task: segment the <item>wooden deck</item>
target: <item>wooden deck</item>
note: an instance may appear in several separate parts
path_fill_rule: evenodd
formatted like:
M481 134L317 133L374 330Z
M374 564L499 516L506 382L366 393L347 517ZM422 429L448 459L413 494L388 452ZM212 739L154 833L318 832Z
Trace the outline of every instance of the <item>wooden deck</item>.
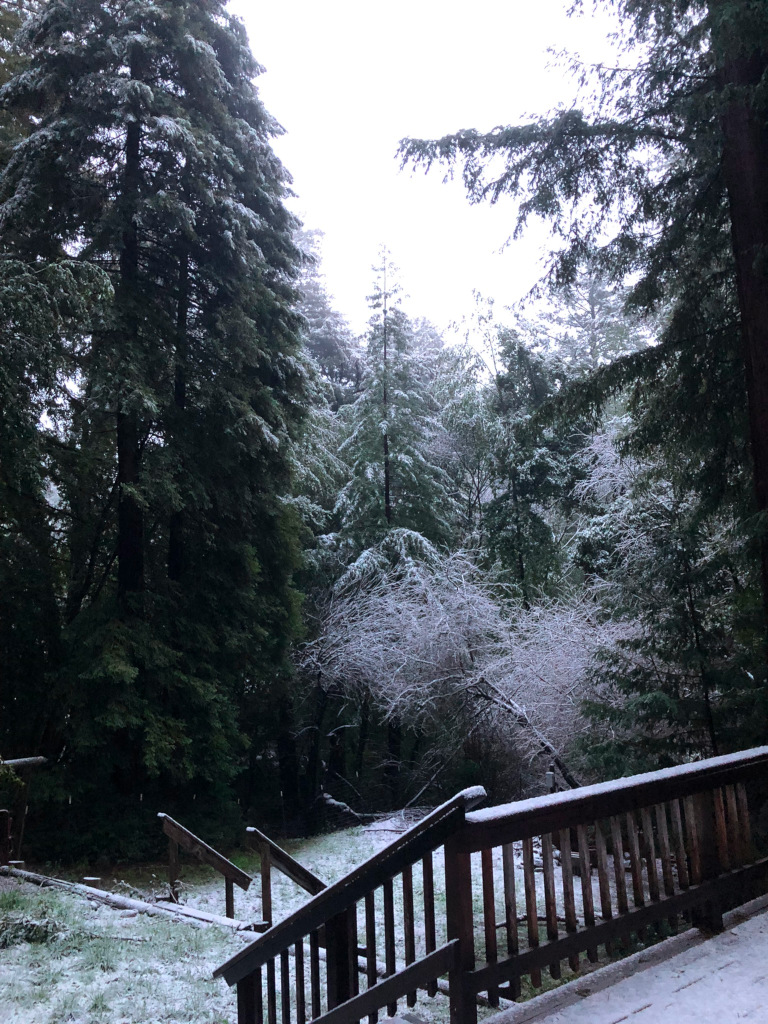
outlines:
M707 938L694 929L529 1002L517 1005L494 1016L486 1024L724 1024L768 1021L768 897L725 915L723 933Z

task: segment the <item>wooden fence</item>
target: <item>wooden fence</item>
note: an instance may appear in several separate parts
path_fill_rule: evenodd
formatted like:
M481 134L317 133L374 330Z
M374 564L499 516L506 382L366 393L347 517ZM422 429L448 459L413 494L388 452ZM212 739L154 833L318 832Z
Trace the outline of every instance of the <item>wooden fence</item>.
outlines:
M483 810L471 810L484 791L466 791L442 806L341 881L325 889L287 919L275 925L215 972L238 990L238 1024L305 1024L307 1020L329 1024L352 1024L364 1018L374 1024L382 1007L394 1015L401 999L414 1006L417 989L435 995L440 977L447 974L452 1024L475 1024L480 994L493 1005L519 997L523 978L540 987L544 970L559 979L564 963L576 972L584 955L589 961L653 927L676 929L684 922L714 931L722 927L722 912L766 890L768 858L758 856L753 843L748 802L749 786L768 784L768 746L675 768ZM441 912L434 883L434 852L444 845L445 911ZM421 902L414 905L414 867L421 866ZM404 950L404 964L396 961L396 931ZM395 923L395 885L402 911ZM309 959L309 990L304 966Z

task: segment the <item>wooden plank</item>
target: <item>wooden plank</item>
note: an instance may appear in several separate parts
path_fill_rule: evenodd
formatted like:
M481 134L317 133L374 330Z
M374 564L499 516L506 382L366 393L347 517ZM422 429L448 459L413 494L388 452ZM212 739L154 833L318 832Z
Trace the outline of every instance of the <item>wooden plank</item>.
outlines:
M687 838L687 848L690 861L690 879L695 884L699 884L702 880L701 854L694 798L690 796L685 798L684 804L685 808L685 822Z
M532 839L527 838L522 841L523 864L528 944L529 948L535 948L539 946L538 911ZM541 970L531 971L531 982L534 987L541 987L542 983Z
M267 1010L268 1024L277 1024L277 1007L276 984L276 978L275 959L270 959L266 964L267 988Z
M172 901L178 903L179 892L178 887L178 882L180 874L179 851L177 840L169 837L168 841L169 845L169 884ZM0 818L0 832L2 829L2 822ZM2 854L0 851L0 863Z
M502 857L504 886L505 920L507 939L507 956L515 956L519 950L518 920L516 898L516 885L514 849L511 843L502 847ZM512 999L519 999L521 992L521 986L519 976L511 981Z
M620 819L615 816L610 819L614 870L617 898L617 911L619 915L627 913L628 907L623 842Z
M457 850L454 837L446 842L444 851L445 869L447 934L449 942L457 940L456 953L451 965L449 981L450 993L450 1024L477 1024L477 1008L475 999L467 996L464 980L466 975L474 969L475 961L472 876L470 855Z
M295 944L294 950L295 972L296 1014L297 1024L306 1024L306 1006L305 983L304 956L304 944L302 940Z
M645 858L648 877L650 899L655 902L660 899L660 893L656 859L656 851L652 820L650 809L646 807L640 810L643 833L643 851Z
M320 1016L321 1012L321 989L319 963L320 963L319 950L319 934L317 930L313 930L310 934L310 983L312 1020Z
M269 846L262 846L260 849L260 864L261 886L262 908L262 917L272 925L272 905L271 882L271 852Z
M188 853L217 870L225 877L229 878L243 890L248 890L252 880L251 876L239 868L222 855L166 814L161 812L157 815L162 821L163 830L167 836L176 840L180 847Z
M356 944L350 951L349 920L349 910L344 910L329 920L325 926L326 962L326 989L329 1008L340 1005L348 1000L352 994L351 972L357 977L356 963L357 951ZM354 972L350 971L350 962L355 964Z
M731 784L725 788L725 796L728 819L728 827L727 831L731 849L731 863L733 867L741 866L747 861L743 847L735 787Z
M281 999L281 1024L291 1024L290 972L289 951L286 949L281 952L280 957Z
M723 893L729 893L735 906L747 900L756 882L768 879L768 857L754 864L734 871L721 878L714 879L683 891L668 899L629 911L627 915L602 922L589 931L583 930L559 939L554 949L548 945L522 951L518 957L492 964L480 965L467 978L467 989L474 993L485 991L490 983L502 985L520 971L526 973L546 965L553 953L564 959L573 951L583 951L589 943L606 944L614 939L623 937L655 923L673 912L678 913L714 899L719 899Z
M325 883L295 859L266 835L253 826L247 826L246 833L255 841L253 845L260 851L265 846L269 848L272 864L292 881L311 894L316 895L327 887Z
M403 869L402 876L403 910L405 960L407 966L416 960L415 939L415 926L412 867L409 865ZM417 999L417 992L413 990L407 994L407 1005L411 1007L415 1006Z
M468 813L466 826L457 842L463 850L470 852L569 827L573 827L674 799L764 774L768 763L768 746L744 752L717 757L676 767L517 802L496 808Z
M735 786L739 812L739 819L741 826L742 847L746 863L753 861L755 856L752 842L751 825L746 788L742 782Z
M433 856L431 852L426 854L422 861L424 905L425 949L427 955L436 949L435 907ZM430 997L434 997L437 993L437 981L433 979L427 983L427 992Z
M689 888L690 880L688 862L682 818L680 801L674 800L669 804L672 821L678 884L681 889Z
M595 825L595 838L597 867L601 907L601 916L605 921L613 917L609 880L606 843L599 820ZM612 945L608 942L605 947L608 956L612 953Z
M577 834L582 895L583 914L586 929L591 929L595 924L594 903L591 876L591 861L589 849L587 831L585 826L581 825L577 827ZM591 963L596 963L598 959L597 945L587 946L587 957Z
M237 1018L238 1024L262 1024L261 991L261 969L242 979L237 985Z
M358 936L357 904L347 909L347 950L348 960L347 967L350 985L350 995L357 995L359 991Z
M546 930L548 939L550 943L558 939L558 926L553 857L553 845L551 833L541 836L545 906ZM561 975L561 968L559 960L554 960L549 963L550 976L554 979L559 979Z
M47 758L42 756L35 756L33 757L28 757L5 760L1 762L4 766L10 767L17 771L41 766L47 763Z
M445 812L438 808L401 837L340 880L319 893L250 945L233 956L214 971L214 977L224 977L228 984L233 984L242 976L299 939L354 902L364 899L366 893L383 885L385 880L399 874L405 866L423 858L425 854L443 845L448 838L454 835L463 822L465 813L463 805L449 801Z
M570 829L563 829L560 833L561 868L564 902L564 911L566 931L569 933L578 931L578 923L575 902L575 895L573 879L573 870L571 836ZM579 967L579 957L577 952L569 956L569 966L573 971L577 971Z
M662 864L662 877L664 890L666 897L674 895L675 891L672 857L668 827L666 805L660 803L655 809L656 826L659 845L659 851ZM674 934L678 928L678 920L676 915L672 914L668 919L669 926Z
M367 986L369 989L377 983L376 925L375 893L368 893L365 897L366 968ZM375 1010L369 1016L369 1024L377 1024L379 1011Z
M642 866L639 846L637 821L634 812L629 811L626 816L627 836L627 846L629 854L633 893L633 901L635 906L643 906L645 902L645 897L642 876Z
M716 814L714 793L706 792L697 794L692 798L697 832L700 846L699 852L701 875L704 881L716 878L721 873L720 858L716 834ZM722 915L722 906L718 900L714 899L707 903L703 910L698 909L692 923L696 926L712 932L719 932L723 930Z
M390 878L385 881L383 886L384 926L384 940L386 976L394 975L396 971L396 954L395 937L393 880ZM397 1011L397 1002L387 1004L387 1013L393 1017Z
M712 794L714 812L716 845L721 869L728 871L731 866L723 793L722 789L715 789Z
M312 1024L349 1024L375 1012L386 1004L390 1004L405 995L408 990L423 987L431 977L437 977L452 969L456 958L458 942L453 940L427 956L358 995L343 1006L330 1010Z
M675 890L671 848L670 844L666 808L665 804L656 805L655 811L659 849L662 865L662 876L665 895L669 896L674 895Z
M225 878L225 915L227 918L234 919L234 889L232 880L228 878Z
M481 867L483 898L483 914L486 962L494 962L498 959L497 944L495 899L494 886L493 852L490 848L481 852ZM499 1003L498 992L494 989L490 989L487 994L489 1002L492 1007L497 1007Z

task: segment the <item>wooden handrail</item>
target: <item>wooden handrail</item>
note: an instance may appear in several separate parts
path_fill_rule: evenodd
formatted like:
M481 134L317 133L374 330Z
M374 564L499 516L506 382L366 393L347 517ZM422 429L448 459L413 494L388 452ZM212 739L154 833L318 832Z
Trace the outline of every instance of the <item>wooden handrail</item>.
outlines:
M0 759L0 765L4 765L12 768L16 770L42 766L47 763L47 758L39 755L34 757L28 757L4 760Z
M308 869L297 861L271 839L255 827L250 826L246 828L246 832L255 839L258 846L268 848L272 865L310 894L316 895L327 887L325 883Z
M253 879L249 875L168 815L161 812L157 815L163 822L163 830L167 836L179 844L181 848L218 871L229 881L237 885L244 890L248 889Z
M231 986L338 915L428 852L438 847L461 826L466 812L486 797L483 787L473 787L458 794L433 811L392 843L336 883L326 888L287 918L275 925L248 946L214 971L214 977L222 977Z
M736 783L749 776L761 765L768 765L768 746L748 750L658 771L627 777L582 788L492 807L467 814L465 827L456 839L456 848L464 852L473 852L569 827L590 823L599 819Z

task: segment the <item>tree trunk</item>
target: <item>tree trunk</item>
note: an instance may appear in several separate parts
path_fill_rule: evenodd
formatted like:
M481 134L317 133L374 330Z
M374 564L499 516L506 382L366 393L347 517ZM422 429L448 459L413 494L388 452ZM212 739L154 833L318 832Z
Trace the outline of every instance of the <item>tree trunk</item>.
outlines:
M143 510L135 491L139 483L141 458L139 416L135 410L126 406L126 382L124 373L118 398L117 423L118 538L117 543L118 571L118 600L122 610L136 611L135 607L128 608L132 596L140 593L144 586L144 561ZM120 279L116 295L121 316L121 325L125 333L123 361L127 363L138 358L139 337L138 314L138 281L139 241L136 217L140 185L140 156L141 124L137 115L128 123L126 131L124 180L124 214L126 222L123 232L120 259ZM131 61L131 78L138 78L137 59Z
M719 65L722 90L731 94L722 118L724 140L723 167L730 207L732 244L735 260L748 400L748 407L755 493L759 510L765 515L768 511L768 122L754 106L757 86L768 70L768 53L762 50L747 52L748 41L738 29L743 28L730 3L728 13L719 14L724 4L712 1L711 12L723 20L713 28L713 42ZM764 607L768 626L768 532L763 524L761 540L761 561Z
M187 374L189 295L189 258L185 252L180 262L177 307L176 342L176 357L174 391L174 399L176 427L178 434L183 431L183 416L186 406ZM182 578L184 563L184 544L183 540L184 514L183 509L177 509L171 514L169 526L168 575L171 580L178 581Z

